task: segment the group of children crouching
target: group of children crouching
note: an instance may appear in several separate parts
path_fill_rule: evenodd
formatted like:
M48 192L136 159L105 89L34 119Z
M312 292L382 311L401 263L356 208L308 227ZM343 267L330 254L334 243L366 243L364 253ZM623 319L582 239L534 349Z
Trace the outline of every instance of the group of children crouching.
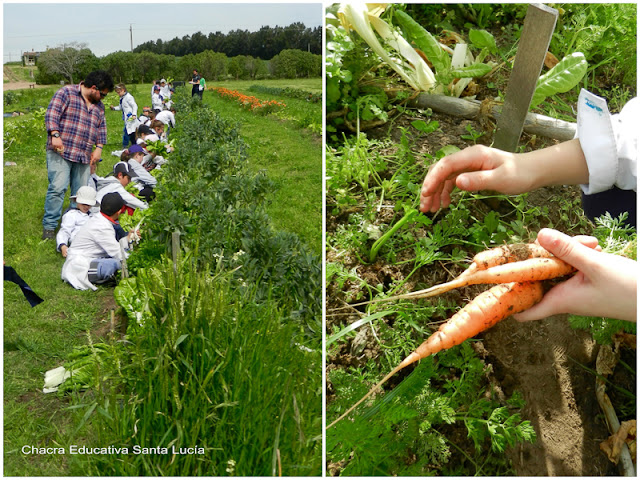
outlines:
M56 237L57 249L65 259L61 277L76 289L97 289L96 284L102 284L113 281L127 256L133 241L139 238L139 232L135 231L125 232L118 220L121 214L127 212L132 215L135 209L145 210L155 197L154 189L158 180L150 173L152 169L160 168L167 160L155 152L146 151L149 142L167 142L164 121L149 118L148 125L142 122L136 132L135 143L119 153L120 159L114 166L112 174L102 177L96 175L96 167L92 166L88 185L80 188L75 196L71 197L76 207L68 209L62 217L61 225ZM132 182L138 191L137 196L130 193L126 188ZM175 117L166 127L175 126ZM145 111L145 115L154 116L154 112Z

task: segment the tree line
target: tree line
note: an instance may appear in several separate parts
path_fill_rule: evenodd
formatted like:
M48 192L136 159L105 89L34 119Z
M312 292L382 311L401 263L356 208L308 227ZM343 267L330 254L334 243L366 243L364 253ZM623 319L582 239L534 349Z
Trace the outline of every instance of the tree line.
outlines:
M322 54L322 27L308 28L303 23L297 22L285 27L276 26L274 27L264 26L254 33L246 30L233 30L226 34L218 31L207 35L200 32L180 38L176 37L169 41L158 40L145 42L134 49L136 53L148 52L179 56L202 53L207 50L225 54L228 58L242 55L264 60L271 59L283 50L298 50L310 52L318 55Z
M207 50L198 53L179 56L171 54L160 54L148 51L132 52L117 51L100 58L95 56L85 45L75 43L49 49L40 55L37 62L36 82L40 84L51 84L60 82L77 83L93 70L101 69L109 72L117 83L147 83L164 78L170 78L176 81L189 81L195 68L208 81L218 81L230 79L294 78L320 77L322 70L322 55L296 49L284 49L268 60L244 54L231 57L224 53Z

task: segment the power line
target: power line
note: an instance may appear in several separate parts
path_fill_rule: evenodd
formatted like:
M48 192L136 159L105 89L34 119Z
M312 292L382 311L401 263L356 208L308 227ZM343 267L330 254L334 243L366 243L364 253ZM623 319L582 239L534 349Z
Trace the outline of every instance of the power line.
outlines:
M84 35L102 33L112 33L122 31L126 31L126 29L109 29L111 30L106 30L83 32L63 32L47 34L30 35L7 36L4 38L8 39L31 38L48 37L61 36L74 34L72 35Z

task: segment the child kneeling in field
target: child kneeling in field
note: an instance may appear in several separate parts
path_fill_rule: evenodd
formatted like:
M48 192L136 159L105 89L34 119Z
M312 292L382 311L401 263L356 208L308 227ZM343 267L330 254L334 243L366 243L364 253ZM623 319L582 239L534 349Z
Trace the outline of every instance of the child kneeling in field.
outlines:
M104 196L109 193L119 193L124 201L126 206L132 210L138 208L142 210L148 208L148 204L139 199L130 193L126 191L125 187L137 176L132 170L127 162L119 161L114 166L112 176L102 177L92 174L89 180L89 184L97 190L96 200L101 204ZM95 207L92 211L98 211Z
M143 158L142 165L147 171L149 171L166 163L166 159L155 152L148 152L147 147L148 142L155 142L160 141L160 138L152 128L141 124L138 130L138 135L137 144L143 148L145 154Z
M122 267L124 241L128 243L128 237L123 238L120 242L116 239L114 226L125 207L124 199L117 193L108 193L102 199L99 213L91 216L75 235L73 242L68 248L66 260L62 268L61 278L75 288L81 290L91 289L95 291L98 288L93 284L102 284L115 280L117 271Z
M149 204L155 197L154 187L158 184L156 178L151 175L142 164L145 156L145 150L139 145L132 145L121 154L121 161L126 162L129 166L131 171L137 175L131 179L139 191L139 195L144 198Z
M71 208L62 216L61 225L56 237L57 250L61 253L63 257L67 256L68 247L82 225L84 225L89 218L90 214L90 209L96 205L96 191L92 188L88 186L83 186L78 189L77 195L70 197L73 202L74 199L76 204L75 208Z

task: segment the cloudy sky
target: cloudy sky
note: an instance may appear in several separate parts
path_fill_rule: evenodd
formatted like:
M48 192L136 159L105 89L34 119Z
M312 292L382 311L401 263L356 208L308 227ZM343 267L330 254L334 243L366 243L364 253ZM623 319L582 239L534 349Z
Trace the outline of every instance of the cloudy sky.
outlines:
M295 22L301 22L307 27L312 28L322 25L323 15L322 4L318 2L274 3L268 1L251 3L224 3L211 1L200 3L185 3L160 1L155 2L125 3L3 3L3 63L19 60L23 51L41 51L67 43L85 43L96 56L101 57L115 51L131 51L131 30L134 47L147 41L160 39L167 41L200 32L206 35L218 31L225 33L235 29L255 31L264 26L286 26Z

